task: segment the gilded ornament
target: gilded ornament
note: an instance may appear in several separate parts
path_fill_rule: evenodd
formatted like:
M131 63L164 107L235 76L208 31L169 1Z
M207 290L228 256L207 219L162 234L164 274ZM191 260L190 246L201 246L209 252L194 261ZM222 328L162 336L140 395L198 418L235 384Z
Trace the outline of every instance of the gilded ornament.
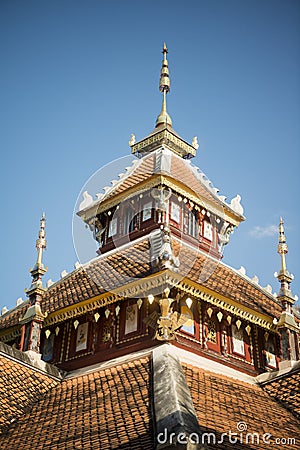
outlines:
M238 319L235 324L236 324L237 329L239 330L241 326L242 322Z
M46 338L48 339L51 334L51 332L48 328L45 332Z

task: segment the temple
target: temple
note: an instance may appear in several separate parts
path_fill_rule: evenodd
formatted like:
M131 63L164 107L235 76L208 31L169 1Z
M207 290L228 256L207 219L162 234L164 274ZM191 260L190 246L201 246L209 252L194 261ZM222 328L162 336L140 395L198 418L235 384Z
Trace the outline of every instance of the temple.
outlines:
M43 277L47 270L43 263L43 252L46 247L46 219L43 213L36 243L37 260L30 272L32 279L25 301L19 299L16 307L10 310L3 308L0 320L1 391L0 414L0 440L2 449L105 449L232 449L265 449L268 444L276 444L276 448L299 448L299 369L300 318L294 308L296 298L290 288L293 277L287 269L286 256L288 252L283 222L280 218L278 249L281 267L276 275L280 285L278 294L273 293L271 286L260 287L257 277L249 278L243 268L237 270L223 263L222 258L232 233L245 219L240 195L228 201L192 161L199 147L197 137L189 143L177 134L167 109L167 99L170 89L168 50L164 43L159 85L162 96L162 107L152 132L138 142L132 134L129 143L134 161L107 187L100 186L95 198L86 192L77 213L86 226L86 231L97 244L97 253L85 264L77 263L73 273L63 273L60 280L43 285Z

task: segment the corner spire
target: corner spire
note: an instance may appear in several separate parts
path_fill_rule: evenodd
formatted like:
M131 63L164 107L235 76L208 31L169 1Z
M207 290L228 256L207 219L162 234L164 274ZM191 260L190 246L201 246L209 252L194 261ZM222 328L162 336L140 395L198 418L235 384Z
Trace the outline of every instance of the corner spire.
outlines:
M287 269L286 262L286 255L288 252L288 246L286 242L286 239L284 227L284 222L281 216L279 226L279 236L278 247L277 251L281 258L281 267L279 273L276 273L275 275L281 285L279 293L277 298L282 304L284 310L288 310L289 313L292 304L293 306L295 299L292 295L290 288L290 284L293 280L293 275L291 275Z
M280 283L280 290L277 299L281 305L282 311L278 322L275 327L279 331L281 344L281 360L279 364L279 369L285 369L294 365L295 361L299 359L299 328L295 320L292 308L296 299L292 294L290 287L290 283L294 280L294 276L287 270L285 257L288 252L288 248L285 235L283 218L280 218L279 229L279 233L278 252L281 258L281 267L279 273L274 274Z
M40 352L41 331L43 322L47 314L42 312L41 308L41 304L45 289L42 284L42 277L48 269L44 267L42 260L43 250L46 249L45 228L45 215L43 212L40 222L40 227L38 237L36 241L36 247L38 254L36 264L30 271L32 278L31 286L26 290L26 294L29 298L29 305L23 317L19 319L21 326L21 336L20 347L22 351L33 351L39 354Z
M45 221L46 221L45 217L45 213L43 213L40 222L40 228L38 236L38 238L36 241L36 248L38 253L36 265L38 267L44 267L43 263L42 262L43 250L47 249L46 248L45 229Z
M167 105L166 96L170 89L170 81L167 56L168 50L165 42L163 48L162 54L163 52L163 58L161 71L160 75L159 90L163 93L162 107L161 111L156 121L156 127L163 125L168 125L172 126L172 120L167 111Z
M27 295L33 299L34 295L38 289L43 289L42 284L42 277L48 269L44 267L43 261L42 260L43 256L43 252L46 248L45 229L45 215L43 212L40 222L40 227L38 235L38 239L36 241L37 258L36 262L34 266L30 271L32 278L32 282L30 287L27 291Z

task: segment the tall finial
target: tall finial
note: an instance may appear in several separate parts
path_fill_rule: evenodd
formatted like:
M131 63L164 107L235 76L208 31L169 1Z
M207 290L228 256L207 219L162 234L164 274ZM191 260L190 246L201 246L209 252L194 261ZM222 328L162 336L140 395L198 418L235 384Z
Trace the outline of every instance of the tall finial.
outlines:
M38 254L37 258L36 267L44 267L42 260L43 250L47 249L46 248L45 229L45 213L43 213L40 222L40 229L39 231L38 238L36 241L36 247Z
M275 274L281 285L279 293L277 298L281 301L283 308L289 310L291 305L295 302L295 298L292 295L290 288L290 284L294 277L288 272L286 265L286 258L285 256L288 252L288 246L286 242L286 239L284 227L284 223L282 218L280 218L279 229L278 253L281 257L281 267L279 273Z
M37 290L43 289L42 284L42 278L48 269L44 267L42 260L43 252L46 248L45 229L45 215L43 212L40 222L40 227L38 237L36 241L36 249L38 253L36 263L30 271L32 278L32 282L30 288L26 292L29 297L31 297L32 302L35 302L36 298Z
M43 250L46 249L45 228L45 215L43 212L40 222L40 227L38 237L36 241L36 247L38 254L36 264L30 271L32 278L31 286L26 290L26 294L29 298L29 304L24 316L20 319L21 329L21 336L20 347L22 351L26 351L31 350L40 353L40 347L42 324L48 313L42 313L41 304L45 290L42 283L42 278L48 269L44 267L42 260Z
M293 366L294 362L299 359L299 328L295 320L293 312L293 306L297 298L293 296L290 288L290 284L295 277L287 271L285 255L288 253L288 248L285 235L283 218L280 218L278 252L281 257L281 267L279 273L274 274L280 283L280 289L277 298L278 301L281 305L282 311L278 321L276 327L280 334L281 346L281 360L279 363L279 369L285 369Z
M172 126L172 121L167 111L166 96L170 89L170 81L167 56L168 50L165 42L164 44L162 54L163 52L162 70L161 68L159 87L160 92L163 94L162 109L156 121L156 127L163 125L168 125Z

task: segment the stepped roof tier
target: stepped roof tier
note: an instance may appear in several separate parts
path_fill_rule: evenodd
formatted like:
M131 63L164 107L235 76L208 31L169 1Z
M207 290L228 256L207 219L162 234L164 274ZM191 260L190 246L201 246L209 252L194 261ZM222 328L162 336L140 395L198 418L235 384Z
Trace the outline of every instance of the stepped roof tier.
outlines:
M42 313L47 314L44 324L59 323L67 317L76 317L82 315L83 309L92 310L116 302L125 297L134 297L145 296L160 285L175 286L184 292L197 293L209 302L222 303L222 307L226 306L238 316L244 316L251 321L263 323L266 328L273 328L273 318L280 318L281 308L275 296L243 274L220 261L202 252L180 242L178 238L173 238L174 253L180 256L181 265L179 271L174 272L169 269L153 272L151 265L151 236L148 237L113 250L76 269L46 289L41 304ZM28 300L19 306L7 312L0 317L0 329L7 329L19 325L19 321L28 307ZM206 279L207 274L211 275Z
M179 194L183 195L200 207L205 207L219 216L224 216L228 221L236 226L244 219L243 210L237 199L229 204L226 203L225 197L218 194L219 190L213 186L211 182L199 168L192 164L190 160L183 159L171 150L172 147L167 144L163 144L154 150L148 153L139 160L134 160L131 167L128 167L125 172L119 175L119 180L112 180L112 186L104 188L105 192L97 194L97 201L82 202L78 215L86 221L93 219L95 215L115 206L125 199L127 200L150 189L161 185L169 187Z

